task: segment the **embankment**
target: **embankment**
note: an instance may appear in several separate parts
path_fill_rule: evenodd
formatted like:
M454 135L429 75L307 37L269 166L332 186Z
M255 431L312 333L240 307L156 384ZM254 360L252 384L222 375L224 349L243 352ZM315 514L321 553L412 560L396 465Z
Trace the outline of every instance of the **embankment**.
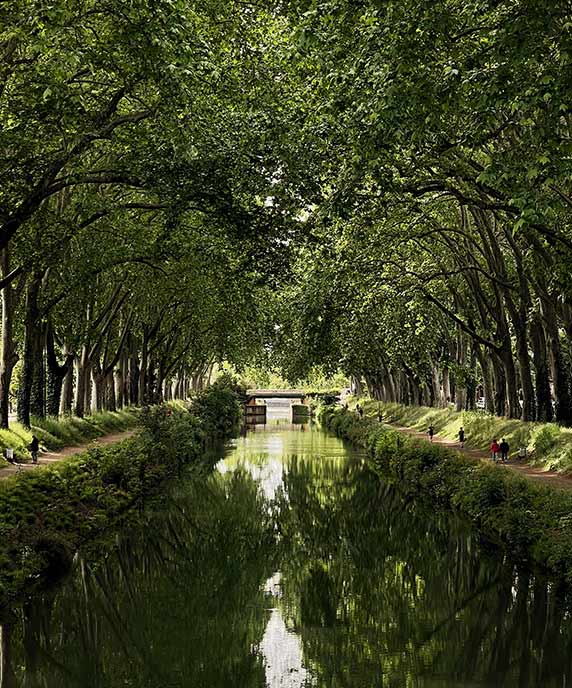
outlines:
M426 433L428 426L433 425L437 434L446 440L457 440L459 428L463 425L466 435L466 447L487 451L493 438L506 438L511 447L511 453L516 454L520 447L527 447L529 459L534 465L564 474L572 473L572 428L565 428L553 423L527 422L495 416L484 411L469 411L457 412L451 408L444 409L418 406L407 406L395 403L381 403L376 401L359 399L359 403L365 408L365 415L376 416L380 410L386 422L393 423ZM356 404L356 399L349 406Z
M332 407L325 407L320 414L321 422L331 431L366 450L374 467L384 478L396 483L408 495L429 500L444 508L453 509L467 518L489 539L504 547L511 557L532 562L556 576L572 583L572 493L538 486L497 466L465 458L457 452L420 440L409 437L367 418L361 419L351 412Z
M175 408L154 407L141 412L139 420L142 429L136 436L109 447L96 447L53 466L8 478L0 483L0 605L5 605L23 590L38 588L62 575L70 565L74 553L81 544L115 526L125 512L155 490L166 479L177 474L185 464L201 461L205 454L205 446L209 441L229 437L237 427L240 416L240 406L232 389L214 385L196 400L190 410Z

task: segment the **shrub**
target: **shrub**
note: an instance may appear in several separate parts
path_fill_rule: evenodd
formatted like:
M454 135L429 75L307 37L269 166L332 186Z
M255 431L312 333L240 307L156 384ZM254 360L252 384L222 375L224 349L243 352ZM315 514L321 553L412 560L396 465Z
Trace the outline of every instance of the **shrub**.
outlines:
M225 438L235 433L240 423L242 410L241 403L246 397L246 392L231 375L225 373L217 379L217 381L206 390L196 395L191 404L190 410L199 420L204 434L212 437Z
M23 587L41 586L44 579L60 576L66 571L71 556L80 543L112 526L119 516L167 477L178 472L182 464L199 460L208 431L227 433L236 424L239 410L236 392L219 385L201 394L193 416L184 406L147 408L139 417L144 429L134 437L112 446L92 448L52 467L13 476L0 482L0 604L5 603ZM63 425L50 423L45 426L71 436L75 427L85 432L86 427L109 431L112 426L122 427L133 419L133 413L115 415L99 414L95 417Z

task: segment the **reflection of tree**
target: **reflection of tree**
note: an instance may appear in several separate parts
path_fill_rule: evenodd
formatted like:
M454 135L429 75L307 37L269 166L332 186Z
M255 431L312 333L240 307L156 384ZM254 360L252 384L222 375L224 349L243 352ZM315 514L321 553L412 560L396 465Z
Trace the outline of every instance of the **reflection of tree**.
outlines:
M69 583L57 592L30 600L22 611L21 637L13 643L13 666L17 668L18 682L5 686L91 688L183 686L242 686L256 688L264 686L264 668L257 650L267 619L261 585L271 572L273 535L267 507L252 480L241 473L186 482L162 509L149 512L146 525L107 545L107 555L97 558L90 552L91 567L80 558Z
M449 514L432 513L406 500L368 471L359 458L349 461L341 454L320 462L301 451L284 469L281 491L271 512L253 481L238 468L226 474L183 481L168 499L133 517L139 523L128 533L94 545L77 560L71 580L59 590L30 599L2 629L2 688L155 688L183 686L261 688L266 684L260 646L268 616L262 584L277 568L282 572L281 614L287 626L302 638L305 665L319 687L380 686L440 688L467 685L561 688L564 675L572 675L570 611L553 585L488 555L476 535ZM310 442L318 455L330 451L317 432Z
M291 462L284 474L284 493L278 508L278 524L283 537L282 572L284 617L302 635L306 665L312 668L319 686L349 686L357 676L361 685L431 686L462 685L481 680L486 686L562 686L564 674L570 675L571 622L562 623L566 607L554 586L487 555L475 535L449 514L429 513L422 506L410 504L357 463L327 465L297 459Z

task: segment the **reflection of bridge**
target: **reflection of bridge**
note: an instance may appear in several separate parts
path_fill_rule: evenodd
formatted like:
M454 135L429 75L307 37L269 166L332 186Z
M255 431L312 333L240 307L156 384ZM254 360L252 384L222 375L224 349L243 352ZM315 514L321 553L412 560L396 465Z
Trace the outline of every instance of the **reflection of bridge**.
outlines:
M273 398L284 399L299 399L304 400L306 397L306 393L304 390L294 389L249 389L246 396L250 399L269 399Z

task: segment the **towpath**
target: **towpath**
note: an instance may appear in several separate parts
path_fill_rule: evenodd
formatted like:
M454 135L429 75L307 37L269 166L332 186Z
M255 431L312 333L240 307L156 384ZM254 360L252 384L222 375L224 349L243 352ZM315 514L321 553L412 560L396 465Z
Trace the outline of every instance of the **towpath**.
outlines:
M544 470L536 468L525 462L514 459L510 459L508 463L498 465L504 468L515 472L527 478L544 485L560 489L572 489L572 477L563 476L554 471ZM439 444L447 446L461 454L472 458L476 460L491 462L490 454L482 450L469 448L460 448L460 443L434 435L433 439L433 443ZM393 423L386 423L388 426L401 432L429 442L427 434L408 427L401 426Z
M81 445L65 447L56 452L40 452L38 465L30 462L13 465L0 469L0 479L6 478L14 474L36 470L46 467L70 457L87 451L91 447L99 445L104 446L116 443L132 437L138 430L134 429L125 431L113 433L101 436Z

